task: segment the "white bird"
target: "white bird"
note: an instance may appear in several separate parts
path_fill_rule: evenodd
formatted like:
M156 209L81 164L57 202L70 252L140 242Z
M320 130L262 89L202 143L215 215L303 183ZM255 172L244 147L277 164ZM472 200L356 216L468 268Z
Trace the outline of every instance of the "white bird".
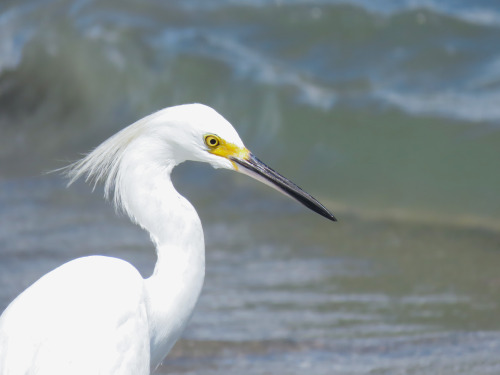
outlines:
M0 316L0 375L12 375L100 374L133 375L150 374L162 361L182 333L193 311L203 285L205 269L205 249L201 222L193 206L175 190L170 178L173 167L187 160L206 162L214 167L238 171L253 177L296 199L311 209L335 222L334 216L314 198L255 158L245 146L231 124L211 108L200 104L191 104L162 109L125 128L107 140L81 160L67 167L71 183L83 176L94 183L103 182L106 196L113 195L116 206L124 211L133 221L149 232L157 252L157 261L152 275L145 280L129 262L115 258L102 256L89 256L70 261L45 275L19 295Z

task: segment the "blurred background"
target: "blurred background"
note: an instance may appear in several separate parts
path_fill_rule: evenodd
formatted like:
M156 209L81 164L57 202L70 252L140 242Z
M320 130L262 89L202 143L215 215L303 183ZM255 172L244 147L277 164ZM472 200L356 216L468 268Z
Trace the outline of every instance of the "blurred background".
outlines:
M204 225L207 247L207 275L203 293L189 328L158 372L174 374L500 374L500 2L493 0L379 0L251 0L21 0L2 0L0 7L0 311L25 288L49 270L75 257L101 253L129 260L147 277L152 270L156 255L147 235L104 203L101 190L79 183L67 190L62 175L44 173L72 162L126 125L162 107L198 101L214 107L232 123L254 154L322 201L340 220L333 224L246 177L187 162L174 173L175 184L197 208Z

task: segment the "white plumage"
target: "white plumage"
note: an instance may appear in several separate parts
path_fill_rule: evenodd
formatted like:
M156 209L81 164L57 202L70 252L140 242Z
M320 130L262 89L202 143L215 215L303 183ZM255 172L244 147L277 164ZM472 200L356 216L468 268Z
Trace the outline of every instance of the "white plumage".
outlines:
M23 292L9 305L0 318L0 375L108 374L139 375L148 374L158 366L182 333L192 313L202 288L205 270L204 238L201 223L193 206L175 190L170 178L173 167L187 160L207 162L216 168L236 170L260 179L331 220L336 220L319 202L254 157L245 147L233 127L213 109L198 103L163 109L129 126L106 141L85 157L67 168L70 183L83 176L94 183L103 182L106 196L112 195L117 207L127 213L132 220L149 232L157 252L157 261L153 274L144 280L136 269L125 261L111 257L93 256L73 260L48 273Z

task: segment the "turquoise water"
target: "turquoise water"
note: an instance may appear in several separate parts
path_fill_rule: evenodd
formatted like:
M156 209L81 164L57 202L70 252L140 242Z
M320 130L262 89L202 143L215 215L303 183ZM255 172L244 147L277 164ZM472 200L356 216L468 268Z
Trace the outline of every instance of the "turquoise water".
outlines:
M3 1L0 10L0 310L42 274L68 260L87 254L109 254L129 260L146 276L152 271L155 256L146 234L116 215L110 205L83 183L67 189L61 176L43 173L66 164L138 118L165 106L195 101L210 104L233 123L249 148L261 159L317 197L339 217L339 223L328 222L265 187L246 178L191 163L175 171L176 186L195 204L204 224L207 246L207 280L200 303L185 336L160 368L159 373L314 374L500 374L500 278L500 172L500 106L500 5L493 1L404 1L396 2L342 1L82 1Z

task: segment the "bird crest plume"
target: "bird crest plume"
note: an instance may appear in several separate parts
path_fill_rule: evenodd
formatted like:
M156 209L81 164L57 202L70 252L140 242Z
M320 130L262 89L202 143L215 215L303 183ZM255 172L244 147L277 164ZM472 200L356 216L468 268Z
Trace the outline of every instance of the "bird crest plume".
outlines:
M81 159L67 166L59 169L69 178L68 187L80 178L84 178L85 182L89 182L92 186L94 190L98 183L103 183L105 199L109 199L113 194L113 201L117 210L124 209L120 191L121 162L124 154L128 146L141 135L149 122L159 115L161 110L142 119L123 129L109 138Z

